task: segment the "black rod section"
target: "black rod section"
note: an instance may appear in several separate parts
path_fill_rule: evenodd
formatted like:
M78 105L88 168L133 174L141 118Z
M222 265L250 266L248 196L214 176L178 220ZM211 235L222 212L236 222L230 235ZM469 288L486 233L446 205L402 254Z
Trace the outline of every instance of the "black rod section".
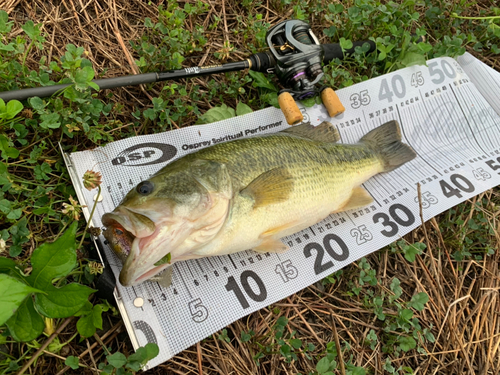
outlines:
M276 63L271 53L268 51L252 55L246 60L219 65L215 65L199 67L192 67L164 72L134 75L112 78L98 79L91 81L98 85L101 90L125 86L131 86L156 82L208 75L243 70L249 68L255 71L266 72L270 72ZM36 96L41 97L48 97L60 90L70 86L70 84L62 84L57 85L0 92L0 98L7 102L14 99L21 100ZM354 53L354 49L358 46L368 43L370 47L368 52L373 52L376 48L374 41L359 41L354 43L353 48L343 51L339 44L326 44L322 45L324 53L323 61L326 63L336 58L342 59Z
M125 86L131 86L168 80L185 78L242 70L249 68L250 64L249 60L242 61L203 67L194 67L157 73L150 73L111 78L91 80L96 83L101 90ZM0 98L6 102L13 99L20 100L24 100L33 96L44 97L50 96L61 90L71 85L69 83L49 86L23 89L10 91L0 92Z

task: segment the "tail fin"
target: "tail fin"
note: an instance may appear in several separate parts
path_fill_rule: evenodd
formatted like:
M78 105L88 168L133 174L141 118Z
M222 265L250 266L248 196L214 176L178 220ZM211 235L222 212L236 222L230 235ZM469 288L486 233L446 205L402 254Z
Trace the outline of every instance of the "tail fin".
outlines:
M416 157L416 153L407 145L401 142L401 133L399 124L395 119L379 126L368 133L359 140L374 151L380 158L383 164L384 172L387 172L393 170Z

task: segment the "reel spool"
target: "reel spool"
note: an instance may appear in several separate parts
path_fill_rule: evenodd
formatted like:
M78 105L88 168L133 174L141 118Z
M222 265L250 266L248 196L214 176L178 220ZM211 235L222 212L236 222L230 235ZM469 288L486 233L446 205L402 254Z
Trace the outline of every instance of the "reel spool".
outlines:
M320 94L329 113L332 117L341 113L345 110L338 97L331 88L317 86L324 74L322 67L324 52L322 47L309 24L299 20L290 20L281 22L270 29L266 36L267 43L276 62L274 71L285 88L279 92L278 101L287 121L291 125L301 122L304 118L295 101L307 99Z

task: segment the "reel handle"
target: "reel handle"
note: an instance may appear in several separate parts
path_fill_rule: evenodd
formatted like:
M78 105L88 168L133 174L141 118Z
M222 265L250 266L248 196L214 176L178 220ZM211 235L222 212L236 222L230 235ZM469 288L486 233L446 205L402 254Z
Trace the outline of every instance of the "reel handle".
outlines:
M295 125L303 121L303 115L296 103L296 102L291 94L287 92L282 92L278 97L278 102L288 124L291 125ZM345 108L335 92L332 88L327 87L321 90L320 96L324 105L329 113L330 117L334 117L344 112Z
M278 97L278 101L280 108L284 115L286 120L289 125L295 125L303 121L303 115L291 94L287 92L282 92Z
M330 117L334 117L344 112L346 108L342 104L339 98L335 92L332 88L326 87L328 88L323 89L320 94L323 104L326 108L330 116Z

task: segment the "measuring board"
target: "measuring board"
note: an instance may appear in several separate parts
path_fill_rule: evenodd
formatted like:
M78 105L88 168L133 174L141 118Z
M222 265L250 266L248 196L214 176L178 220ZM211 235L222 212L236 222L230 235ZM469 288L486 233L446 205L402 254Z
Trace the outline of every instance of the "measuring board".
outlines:
M149 362L148 368L157 365L243 316L284 298L308 286L352 262L393 242L420 225L417 183L421 184L423 215L426 220L463 201L500 184L500 74L469 55L457 59L441 58L430 60L426 66L413 66L337 91L347 110L338 117L330 118L323 106L301 108L306 120L315 125L327 119L339 129L342 143L355 143L370 130L394 118L401 124L403 140L415 150L418 157L394 171L377 175L363 185L375 200L367 207L331 215L321 222L298 233L282 239L291 249L281 254L259 254L249 250L235 254L178 262L173 265L173 282L167 289L154 282L146 282L137 286L126 288L117 283L115 296L135 349L150 342L158 344L161 354ZM93 150L64 155L81 204L92 207L97 192L83 189L82 176L88 168L103 174L102 193L92 220L92 226L101 227L101 215L113 210L128 191L163 167L170 161L201 148L220 142L278 131L289 128L280 109L269 108L215 123L121 140ZM105 252L116 278L122 265L99 236L100 249ZM89 217L88 207L84 213Z

